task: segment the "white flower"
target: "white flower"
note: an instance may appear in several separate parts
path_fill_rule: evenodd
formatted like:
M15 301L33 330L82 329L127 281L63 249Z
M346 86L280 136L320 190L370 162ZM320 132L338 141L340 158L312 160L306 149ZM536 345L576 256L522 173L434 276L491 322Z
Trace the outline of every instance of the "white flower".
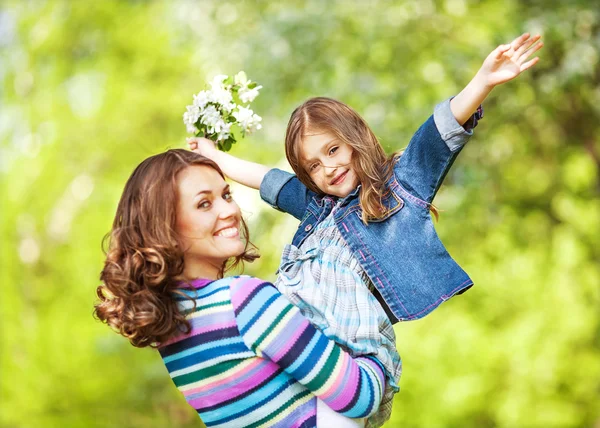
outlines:
M189 105L186 107L187 111L183 114L183 120L187 127L189 125L194 125L198 119L200 117L201 113L199 108L193 105Z
M212 89L212 101L223 106L224 109L229 112L235 107L235 104L231 105L233 100L232 95L230 91L222 88Z
M255 132L253 131L262 129L262 125L258 122L262 121L262 117L258 116L259 115L254 114L252 119L253 125L247 132Z
M213 127L221 118L221 114L214 105L210 104L204 109L201 114L201 123L210 126L208 127Z
M240 126L245 127L244 123L245 123L252 119L253 111L250 109L239 105L238 110L239 111L233 112L233 115L236 119L240 125Z
M230 137L230 133L231 123L223 123L220 129L219 130L215 129L216 132L218 132L217 139L217 141L223 141Z
M242 71L234 76L234 84L239 86L238 93L240 100L244 103L249 103L253 101L259 94L259 90L263 86L256 86L253 88L248 88L253 82L247 78L246 74Z
M192 134L196 134L200 131L199 130L195 125L186 125L186 129L188 133Z
M253 101L259 94L259 90L263 87L261 86L256 86L255 88L251 89L250 89L246 86L239 88L238 93L240 100L244 103L249 103Z
M228 133L230 126L230 124L226 123L221 117L220 119L216 121L213 125L213 132L221 132L221 130L226 129Z
M188 133L207 135L217 141L229 141L235 144L235 138L231 131L232 125L238 126L243 135L261 129L262 118L254 113L250 108L238 105L232 96L237 92L239 100L245 104L249 104L257 97L262 86L258 86L247 78L242 70L231 79L226 75L215 76L210 83L210 89L204 90L193 96L193 104L186 107L186 111L183 115L183 120ZM227 148L231 147L228 143Z
M230 114L234 109L238 107L234 102L233 102L226 104L222 105L223 110L228 114Z
M251 132L255 130L261 129L262 126L258 123L263 119L261 117L253 113L251 109L239 106L237 112L233 112L232 114L236 119L240 127L246 132Z
M212 94L208 91L204 90L195 95L194 94L194 98L193 105L199 107L197 108L203 109L206 105L207 104L212 101Z
M224 81L229 77L226 75L218 75L216 76L215 76L210 84L213 91L216 89L225 89Z
M241 71L235 75L234 78L234 84L242 86L247 86L247 85L249 82L246 75L244 71Z

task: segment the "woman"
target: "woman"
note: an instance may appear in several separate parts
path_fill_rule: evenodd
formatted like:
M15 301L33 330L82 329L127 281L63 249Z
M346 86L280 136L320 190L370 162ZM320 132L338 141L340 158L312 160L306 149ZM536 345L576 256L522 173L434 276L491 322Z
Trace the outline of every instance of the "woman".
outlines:
M317 408L323 404L358 423L377 410L383 393L385 377L381 365L372 357L353 358L316 329L269 283L249 276L223 277L224 273L240 262L253 260L258 257L249 241L246 226L221 171L213 161L192 152L176 149L148 158L137 167L128 181L118 206L110 237L110 244L101 278L95 314L137 347L151 346L158 349L175 384L206 425L212 427L257 426L312 427L317 425Z

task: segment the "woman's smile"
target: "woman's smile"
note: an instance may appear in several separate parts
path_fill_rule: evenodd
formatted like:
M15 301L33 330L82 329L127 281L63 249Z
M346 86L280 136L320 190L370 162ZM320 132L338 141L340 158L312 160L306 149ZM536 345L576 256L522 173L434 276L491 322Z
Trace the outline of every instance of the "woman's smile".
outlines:
M221 229L214 234L214 236L228 238L238 238L239 236L239 227L237 226L230 226L232 227L228 227Z

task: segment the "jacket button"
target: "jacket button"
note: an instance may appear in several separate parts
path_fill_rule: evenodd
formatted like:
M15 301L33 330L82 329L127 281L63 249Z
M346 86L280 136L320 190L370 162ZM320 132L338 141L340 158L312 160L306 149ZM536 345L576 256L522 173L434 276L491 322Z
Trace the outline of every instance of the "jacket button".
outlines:
M307 232L311 230L312 229L312 225L310 224L309 224L305 227L304 231L305 229L305 232Z

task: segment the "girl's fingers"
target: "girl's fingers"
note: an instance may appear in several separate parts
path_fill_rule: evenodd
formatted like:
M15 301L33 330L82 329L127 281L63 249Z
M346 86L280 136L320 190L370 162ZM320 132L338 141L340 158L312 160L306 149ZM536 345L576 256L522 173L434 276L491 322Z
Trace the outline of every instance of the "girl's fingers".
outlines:
M511 47L511 45L509 44L504 44L506 45L501 45L496 48L495 53L495 59L500 59L506 51L507 52Z
M539 35L535 35L534 37L530 38L525 42L517 49L515 53L518 57L522 55L525 51L529 49L529 47L539 40L542 37Z
M521 65L520 70L522 72L528 69L534 65L539 61L539 57L535 57L535 58Z
M511 46L515 51L529 38L530 34L529 33L525 33L520 36L516 38L511 42Z
M504 53L508 53L509 56L513 56L514 52L518 50L529 37L529 33L525 33L520 36L516 38L511 42L507 44L498 46L495 57L496 59L500 59Z
M194 137L189 137L185 139L190 149L192 150L196 149L198 145L197 143L197 139Z
M520 55L517 60L517 63L522 64L525 60L544 46L543 42L539 42L529 49Z

